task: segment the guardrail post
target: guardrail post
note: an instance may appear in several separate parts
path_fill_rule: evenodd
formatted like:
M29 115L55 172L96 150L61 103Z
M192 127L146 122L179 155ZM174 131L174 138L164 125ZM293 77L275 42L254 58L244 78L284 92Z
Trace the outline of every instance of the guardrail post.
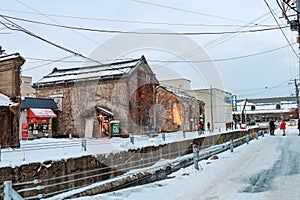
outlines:
M134 136L130 136L130 141L133 145L134 143Z
M86 138L82 139L82 147L83 151L86 151L87 149L86 139L84 139Z
M183 137L186 138L186 135L184 130L183 133Z
M233 152L234 146L233 139L230 139L230 151Z
M198 170L199 170L199 164L198 166L199 156L199 149L197 145L195 144L193 144L192 147L193 151L194 165L195 169Z
M12 200L12 182L10 181L5 181L4 184L4 200Z
M249 134L246 134L246 143L249 144L250 137Z
M165 140L165 133L162 133L162 138L164 142Z

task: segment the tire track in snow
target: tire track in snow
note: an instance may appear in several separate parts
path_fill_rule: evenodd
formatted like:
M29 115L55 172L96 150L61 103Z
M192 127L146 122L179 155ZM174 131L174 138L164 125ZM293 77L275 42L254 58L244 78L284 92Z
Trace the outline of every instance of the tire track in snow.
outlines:
M241 192L246 193L256 193L265 192L272 189L273 185L275 179L281 176L291 175L295 175L299 174L299 166L300 160L299 155L300 154L293 150L293 148L296 144L297 146L296 142L293 142L293 138L287 138L284 141L283 145L280 145L279 148L281 152L280 157L274 164L271 168L262 171L258 173L251 176L248 181L249 182L249 186L245 187Z

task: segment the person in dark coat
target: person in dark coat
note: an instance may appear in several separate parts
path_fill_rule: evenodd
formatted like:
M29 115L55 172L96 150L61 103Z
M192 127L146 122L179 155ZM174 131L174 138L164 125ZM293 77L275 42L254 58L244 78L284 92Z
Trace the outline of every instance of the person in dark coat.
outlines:
M270 135L276 135L274 134L275 130L275 124L273 120L272 119L269 123Z
M211 133L210 126L210 122L207 122L207 127L208 131L210 131Z
M299 131L298 136L300 136L300 119L298 119L298 126L297 126Z

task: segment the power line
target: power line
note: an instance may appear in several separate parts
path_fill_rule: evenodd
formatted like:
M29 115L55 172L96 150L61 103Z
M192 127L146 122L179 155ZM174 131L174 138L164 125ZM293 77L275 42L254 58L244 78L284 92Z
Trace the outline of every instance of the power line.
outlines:
M58 62L62 61L63 60L67 59L71 57L74 57L72 56L68 56L57 60L53 60L47 63L40 65L32 67L27 69L23 69L22 71L30 71L30 70L42 67L48 65Z
M196 54L201 54L205 51L201 50L204 48L206 50L210 49L233 38L239 35L237 34L239 33L231 33L233 34L229 34L223 35L216 39L212 41L205 44L204 45L203 47L198 47L187 52L183 54L183 56L188 57L190 57ZM253 25L253 23L257 24L257 22L256 21L270 14L269 12L268 12L263 15L256 18L250 22L245 24L246 25L242 26L235 31L239 31L244 29L248 27L252 22ZM175 59L179 56L177 56L173 59ZM266 19L262 21L262 22L266 20ZM249 29L250 28L246 29L249 30ZM199 51L200 49L200 53Z
M155 62L166 63L164 62L171 63L194 63L213 62L217 62L228 61L233 60L240 59L257 56L269 53L275 51L285 48L289 47L289 45L285 45L285 46L280 47L256 53L240 56L233 57L227 58L218 59L206 60L159 60L149 59L148 62ZM49 63L44 64L33 67L24 70L22 71L27 71L33 69L34 69L48 65L54 63L58 62L65 63L81 63L84 61L77 61L73 60L69 61L66 61L64 60L70 57L65 57L57 60L45 59L41 58L25 57L25 59L41 61L45 62L49 62ZM97 60L102 63L105 62L110 62L115 61L117 60Z
M0 10L4 11L20 13L38 15L49 16L63 18L78 19L82 20L97 21L102 21L113 22L122 23L141 24L160 25L177 26L196 27L239 27L242 25L226 24L212 24L192 23L181 23L161 22L146 21L134 20L125 20L115 19L99 18L81 17L77 16L63 15L44 13L39 12L37 13L22 11L7 9L1 9L0 7ZM259 27L271 27L275 25L267 24L257 24L254 26ZM248 27L253 27L253 25L252 25Z
M22 2L18 0L16 0L16 1L26 7L47 18L56 23L60 23L59 22L42 13L35 9ZM92 42L97 44L98 46L99 44L97 41L93 40L82 34L73 30L73 32L82 37Z
M285 81L281 83L269 88L264 91L259 92L246 95L242 95L246 97L249 96L260 94L268 92L271 90L281 88L279 87L284 87L289 86L284 84L287 84L290 80L287 81ZM295 77L297 77L296 75Z
M168 9L176 10L178 11L190 13L199 15L204 16L215 18L231 21L237 22L248 23L248 22L240 20L230 18L222 17L214 15L198 12L184 9L180 8L177 8L165 5L154 3L152 3L140 0L131 0L138 3L140 3L145 4L153 6L160 7ZM257 24L251 23L255 25Z
M29 35L45 42L51 45L63 50L76 56L78 56L87 60L89 60L100 64L102 64L97 61L87 57L81 54L69 49L52 42L33 33L29 31L17 24L13 22L5 17L1 15L0 15L3 19L9 22L12 26L16 28L12 28L8 26L2 22L0 21L1 24L5 26L11 30L17 30L25 33Z
M275 15L272 10L270 6L269 5L266 0L264 0L264 1L273 17L276 23L280 29L284 37L291 48L295 54L298 59L300 59L299 55L298 54L295 50L285 34L278 22Z
M97 32L106 33L116 33L116 34L120 33L124 34L128 34L155 35L183 35L195 35L193 36L200 35L220 35L224 34L243 33L251 33L258 32L271 31L284 28L286 28L289 26L279 27L275 27L258 29L254 29L242 31L230 31L210 32L149 32L129 31L114 30L100 29L96 29L80 27L62 25L49 23L41 22L41 21L22 19L24 18L13 17L5 15L0 15L3 18L7 19L7 18L16 20L26 22L44 25L55 27L65 28L69 29L85 31Z

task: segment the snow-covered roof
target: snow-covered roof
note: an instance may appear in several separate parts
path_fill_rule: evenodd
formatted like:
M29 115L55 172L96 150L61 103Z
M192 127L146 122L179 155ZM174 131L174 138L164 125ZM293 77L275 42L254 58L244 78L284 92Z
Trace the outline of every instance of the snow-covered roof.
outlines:
M175 89L168 86L163 85L159 85L158 87L157 85L157 88L161 87L162 88L173 94L178 97L182 99L193 101L197 101L203 103L204 103L204 102L200 100L195 97L190 95L187 93L186 92Z
M15 103L11 101L9 97L5 95L0 93L0 106L4 106L4 107L12 105L15 105Z
M257 99L252 99L247 101L245 108L245 112L248 114L253 114L274 113L287 113L292 111L290 110L297 108L297 103L295 97L284 97L280 98L278 97L273 99L271 98L266 98L261 100ZM245 103L245 99L241 101L237 102L237 111L233 112L236 114L241 114L243 108ZM256 106L254 110L251 109L252 106ZM279 104L279 108L275 107Z
M112 63L90 66L80 67L64 69L60 69L54 68L52 72L44 77L32 86L37 87L47 85L75 82L92 80L96 80L103 79L101 80L110 79L114 79L129 76L145 59L143 55L140 59L134 59L126 61Z
M20 54L19 53L15 53L13 54L5 55L1 55L0 58L0 62L3 61L4 61L15 58L20 57Z

